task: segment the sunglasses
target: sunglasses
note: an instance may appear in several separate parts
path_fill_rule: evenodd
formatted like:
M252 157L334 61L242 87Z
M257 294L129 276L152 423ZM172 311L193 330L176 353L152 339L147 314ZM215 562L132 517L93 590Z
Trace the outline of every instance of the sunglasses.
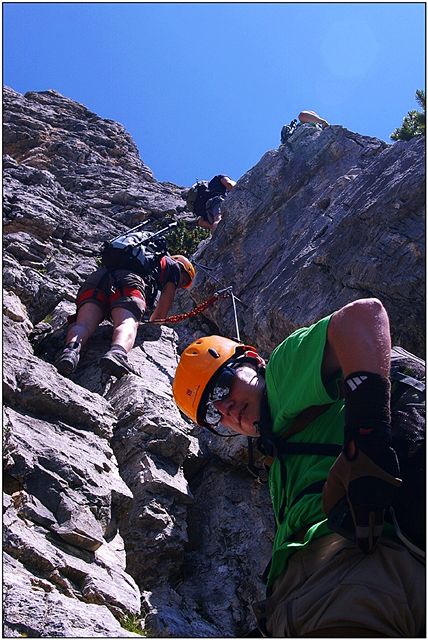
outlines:
M232 383L236 373L236 364L226 366L215 381L215 383L209 394L205 407L205 422L210 425L215 425L219 424L223 416L221 412L215 407L214 403L220 400L223 400L227 398L231 391Z

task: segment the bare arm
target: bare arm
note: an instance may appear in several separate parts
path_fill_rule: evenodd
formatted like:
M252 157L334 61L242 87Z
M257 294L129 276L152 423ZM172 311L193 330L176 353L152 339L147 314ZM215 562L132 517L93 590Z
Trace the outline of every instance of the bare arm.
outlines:
M231 190L236 185L236 181L231 180L229 177L225 176L226 177L221 178L221 183L225 186L227 190Z
M345 306L333 314L329 324L322 368L323 379L327 381L341 368L344 377L356 371L368 371L385 377L389 377L391 344L389 321L387 313L381 302L375 298L356 300Z
M349 507L352 517L353 525L350 529L355 537L356 543L363 553L372 553L383 530L385 509L392 505L401 484L399 464L394 450L391 445L390 384L389 377L391 342L388 315L381 302L376 297L356 301L345 306L331 317L327 335L327 346L324 363L326 371L339 365L345 378L344 393L344 449L330 469L323 491L323 509L328 515L329 528L341 532L343 509Z
M168 282L164 287L161 294L158 302L155 308L150 317L150 320L158 320L166 317L169 310L174 300L176 288L172 282Z

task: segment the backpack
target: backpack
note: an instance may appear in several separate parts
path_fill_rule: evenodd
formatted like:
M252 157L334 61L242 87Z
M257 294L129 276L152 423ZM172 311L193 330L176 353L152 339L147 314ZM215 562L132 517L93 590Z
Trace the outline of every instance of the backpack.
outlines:
M193 212L198 202L204 200L204 203L209 199L210 195L207 181L201 180L192 185L189 190L187 194L186 200L186 204L188 211Z
M393 347L391 354L391 417L392 445L397 454L403 483L393 504L396 520L402 532L421 549L425 549L426 541L426 466L425 433L426 429L425 418L425 362L401 347Z
M163 236L145 231L131 231L120 236L110 241L105 242L101 251L101 262L102 266L112 269L127 269L141 276L145 277L150 276L155 277L160 268L160 259L168 253L166 240Z
M418 549L425 549L426 526L425 429L425 362L401 347L393 347L391 351L391 422L392 446L396 452L400 467L403 483L392 505L393 511L386 514L386 520L394 524L398 537L404 534L406 543L414 543ZM267 406L263 410L262 421L266 426L257 445L260 452L268 456L278 456L281 462L281 454L303 455L307 454L337 456L342 452L342 445L320 443L288 442L287 438L296 433L301 431L331 405L321 405L308 408L296 417L286 433L276 437L272 435ZM349 538L353 538L353 524L347 504L344 500L341 506L334 515L333 521L329 521L330 528ZM298 502L303 495L321 493L324 480L307 487L297 496L289 507ZM256 470L252 451L250 457L253 475Z

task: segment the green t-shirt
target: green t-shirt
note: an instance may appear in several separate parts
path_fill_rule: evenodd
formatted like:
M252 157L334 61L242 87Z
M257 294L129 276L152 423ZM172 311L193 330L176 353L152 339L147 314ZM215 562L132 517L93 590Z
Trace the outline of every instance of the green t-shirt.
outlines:
M339 396L337 382L333 381L331 388L326 389L321 378L321 369L330 315L309 327L297 330L275 348L270 357L266 370L266 386L274 433L280 433L288 428L294 418L308 407L315 405L330 404L329 408L306 426L304 430L290 437L289 442L305 442L343 444L344 420L344 402ZM293 501L307 486L326 479L335 457L321 455L287 455L282 457L282 468L279 459L275 459L269 474L269 485L277 526L277 530L273 546L272 561L268 585L285 570L289 556L294 552L305 547L311 540L330 533L325 515L322 509L321 494L309 494L302 497L293 505ZM311 524L302 543L292 541L292 535Z

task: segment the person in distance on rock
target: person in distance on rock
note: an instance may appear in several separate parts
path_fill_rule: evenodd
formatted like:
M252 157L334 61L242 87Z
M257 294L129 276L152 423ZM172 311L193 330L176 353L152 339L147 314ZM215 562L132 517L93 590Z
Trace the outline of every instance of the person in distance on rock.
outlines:
M319 124L324 130L330 124L324 119L319 116L316 112L312 111L305 111L307 110L299 112L298 118L301 124Z
M237 183L225 175L220 174L213 177L207 184L202 181L192 186L187 195L187 208L197 216L195 223L201 227L214 231L221 219L221 205L224 200L226 195Z
M128 362L127 355L133 347L137 333L138 325L144 314L147 306L152 307L159 291L162 292L149 320L159 320L166 316L174 300L176 289L190 287L195 276L195 269L190 261L182 255L160 257L159 267L151 275L143 277L128 269L110 269L102 266L89 276L79 289L76 300L77 313L69 319L70 324L66 338L66 345L55 362L56 369L64 376L70 376L75 370L79 362L81 349L102 321L107 318L113 322L113 334L110 350L100 359L100 366L106 373L119 377L127 373L133 373L133 369Z
M313 111L309 111L305 110L300 112L298 116L299 122L295 119L291 121L289 125L284 125L281 130L281 144L285 144L293 133L295 132L297 128L304 124L310 124L318 128L324 129L330 124Z
M391 339L387 311L377 298L356 300L308 327L298 329L275 348L267 365L253 347L219 336L209 336L196 340L182 352L173 383L174 398L180 410L197 424L213 430L217 424L257 442L261 450L274 458L269 474L269 485L277 527L268 579L268 599L257 605L259 624L265 636L273 637L425 637L425 565L401 541L392 526L384 522L384 515L392 503L401 499L402 483L397 456L391 443L390 376Z

